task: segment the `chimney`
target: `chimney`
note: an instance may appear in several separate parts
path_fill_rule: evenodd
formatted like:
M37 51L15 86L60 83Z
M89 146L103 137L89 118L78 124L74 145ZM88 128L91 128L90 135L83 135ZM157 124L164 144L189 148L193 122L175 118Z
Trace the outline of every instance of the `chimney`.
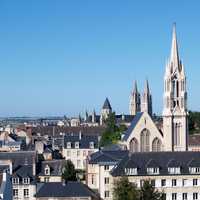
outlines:
M81 140L82 136L81 130L79 133L79 140Z
M36 160L35 162L35 157L33 156L32 164L33 176L37 175L36 174L36 162L35 164Z

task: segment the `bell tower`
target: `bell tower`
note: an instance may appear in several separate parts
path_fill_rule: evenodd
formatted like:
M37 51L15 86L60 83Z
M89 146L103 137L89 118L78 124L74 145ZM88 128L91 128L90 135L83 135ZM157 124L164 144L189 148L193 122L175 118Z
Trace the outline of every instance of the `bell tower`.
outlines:
M186 78L183 65L179 57L177 37L176 34L176 26L174 23L173 30L171 53L170 57L166 65L166 69L164 79L164 97L163 120L163 125L164 143L164 147L165 151L186 151L188 144L188 140L187 109L187 99L186 82Z

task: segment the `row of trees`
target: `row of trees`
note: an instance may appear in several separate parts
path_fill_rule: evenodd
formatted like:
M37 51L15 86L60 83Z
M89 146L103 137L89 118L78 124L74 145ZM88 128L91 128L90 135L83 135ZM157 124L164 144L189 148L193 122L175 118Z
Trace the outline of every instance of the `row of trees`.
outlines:
M107 146L112 144L116 144L121 138L121 134L126 130L126 126L124 125L117 126L116 123L115 112L114 112L110 114L109 115L105 122L106 128L104 132L103 132L101 137L100 146Z
M189 133L191 134L200 133L200 112L195 112L189 111L188 123L189 125Z
M122 177L122 178L115 182L114 187L113 196L115 197L112 199L117 200L165 200L166 198L164 193L162 192L157 191L150 183L149 181L144 181L143 185L140 189L136 187L137 186L131 183L130 183L127 177Z

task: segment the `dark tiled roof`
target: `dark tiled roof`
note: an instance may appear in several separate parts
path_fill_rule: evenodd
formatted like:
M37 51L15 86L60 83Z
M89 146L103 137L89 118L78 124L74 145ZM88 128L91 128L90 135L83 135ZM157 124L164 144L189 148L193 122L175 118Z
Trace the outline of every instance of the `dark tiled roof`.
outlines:
M96 194L89 189L88 187L83 184L79 182L68 182L65 184L64 184L60 182L51 182L47 183L41 183L37 185L37 192L36 197L55 197L59 198L64 197L93 197L91 198L97 197L94 199L98 199Z
M112 110L112 108L108 99L107 97L103 105L102 109L107 109Z
M67 148L67 143L70 142L71 144L71 148L75 148L75 142L79 142L79 148L82 149L89 149L90 147L90 142L94 142L94 148L98 148L98 136L96 136L88 135L90 136L82 135L80 138L78 134L74 135L65 135L64 140L64 147Z
M48 165L50 168L50 175L53 176L61 176L62 174L62 170L66 161L64 160L51 160L49 161L43 161L41 167L39 175L40 175L44 176L45 174L45 167Z
M117 151L107 151L101 150L91 155L89 159L89 163L92 164L96 164L109 163L107 164L112 163L110 164L116 163L123 159L128 153L128 151L121 151L123 150Z
M125 135L123 139L125 141L128 139L132 132L135 127L142 116L144 114L141 112L139 113L137 113L133 119L130 126L129 127L125 133Z
M189 174L189 166L191 165L194 167L199 167L200 165L200 152L192 152L186 151L188 152L157 152L139 153L135 153L131 155L126 156L123 160L121 160L117 167L115 167L111 173L114 176L121 176L125 175L125 168L130 168L132 162L133 166L137 166L138 171L138 175L147 175L147 171L146 168L148 167L149 161L150 163L152 159L154 162L152 166L154 167L158 167L160 172L160 175L168 175L168 167L180 167L181 171L181 174L185 174L185 175Z
M35 183L35 176L33 174L33 165L19 165L18 167L14 169L13 174L12 176L14 177L18 177L20 182L22 182L23 178L30 178L30 183Z
M76 127L66 127L68 126L63 127L55 126L54 130L54 134L58 136L61 134L59 133L64 133L68 134L72 133L77 134L80 132L84 135L101 135L105 129L105 127L104 126L92 127L82 127L84 126ZM53 126L39 126L37 127L33 127L32 129L32 133L33 135L39 133L42 135L43 135L53 136Z
M33 161L35 161L36 155L37 154L33 151L19 151L17 152L1 152L0 155L0 160L12 160L12 161L14 168L20 165L27 164L31 164L29 165L33 164Z

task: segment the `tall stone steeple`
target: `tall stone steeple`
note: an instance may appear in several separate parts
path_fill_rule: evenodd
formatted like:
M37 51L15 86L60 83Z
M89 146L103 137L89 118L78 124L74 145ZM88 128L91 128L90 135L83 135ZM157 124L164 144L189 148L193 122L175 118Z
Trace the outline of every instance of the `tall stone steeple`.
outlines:
M141 112L147 112L151 117L152 115L152 96L150 92L148 80L146 80L145 85L144 91L142 95L141 104Z
M164 79L164 96L163 119L163 128L165 144L165 149L171 151L183 151L187 150L187 139L188 135L187 116L187 99L186 82L186 78L183 65L179 57L177 37L176 34L176 28L175 23L173 27L172 41L171 54L169 59L166 65L166 69Z
M138 92L137 83L135 80L134 87L134 88L131 94L130 99L129 109L130 115L136 115L138 111L139 113L141 110L141 106L140 93Z

